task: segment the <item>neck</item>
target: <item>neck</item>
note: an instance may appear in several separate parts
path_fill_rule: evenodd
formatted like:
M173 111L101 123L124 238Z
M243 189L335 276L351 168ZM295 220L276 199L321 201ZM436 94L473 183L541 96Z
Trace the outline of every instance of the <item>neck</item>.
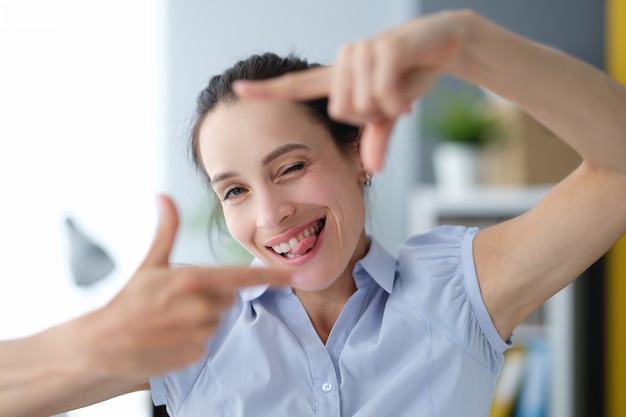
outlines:
M310 292L295 290L295 294L297 295L308 314L311 321L322 342L326 343L333 327L348 300L356 291L356 286L352 272L357 261L363 258L367 252L370 243L365 234L363 233L352 258L342 273L330 286L323 290L314 292Z

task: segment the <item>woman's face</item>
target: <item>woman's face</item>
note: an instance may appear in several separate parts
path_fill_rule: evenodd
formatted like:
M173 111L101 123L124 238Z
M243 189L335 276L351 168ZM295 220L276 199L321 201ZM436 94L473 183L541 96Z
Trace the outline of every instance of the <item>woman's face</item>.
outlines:
M299 289L307 291L318 291L328 288L342 273L351 276L354 263L366 254L367 240L364 231L365 210L362 188L364 177L357 155L350 157L340 151L325 128L305 115L301 107L289 102L240 100L234 104L220 105L204 119L199 132L200 153L213 189L221 201L228 229L234 238L255 256L270 266L290 267L303 273L308 279Z

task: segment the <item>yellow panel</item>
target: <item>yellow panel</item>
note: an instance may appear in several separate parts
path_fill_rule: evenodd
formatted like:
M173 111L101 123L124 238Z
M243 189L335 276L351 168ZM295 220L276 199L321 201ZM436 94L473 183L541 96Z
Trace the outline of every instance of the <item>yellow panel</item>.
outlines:
M626 1L622 0L607 0L606 5L607 45L607 68L610 74L621 82L626 84Z
M607 257L607 327L607 368L607 388L606 392L607 412L609 417L621 417L626 415L626 333L623 329L626 325L626 237L623 237L610 251ZM626 85L626 0L606 0L606 20L607 30L606 37L607 69L612 76Z
M607 410L610 417L626 416L626 333L623 329L626 325L626 237L623 237L611 250L607 257L607 294L607 354Z

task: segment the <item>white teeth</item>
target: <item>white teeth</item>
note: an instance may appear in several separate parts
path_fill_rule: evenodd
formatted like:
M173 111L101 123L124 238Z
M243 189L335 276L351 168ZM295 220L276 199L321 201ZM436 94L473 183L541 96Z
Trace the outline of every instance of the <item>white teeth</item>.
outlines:
M288 258L292 258L296 256L295 254L287 253L294 249L298 246L298 245L303 239L312 235L316 235L320 231L322 226L320 223L316 223L316 224L312 226L300 233L296 236L291 238L288 242L283 242L279 244L272 246L272 248L276 253L281 254L285 254Z

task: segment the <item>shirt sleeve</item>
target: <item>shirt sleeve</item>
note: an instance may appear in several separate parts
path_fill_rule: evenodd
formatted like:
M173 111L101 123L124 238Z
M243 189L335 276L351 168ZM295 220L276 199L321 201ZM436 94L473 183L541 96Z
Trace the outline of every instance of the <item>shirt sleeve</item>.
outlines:
M155 406L160 406L166 404L165 389L162 377L150 377L150 387L152 399Z
M490 317L482 297L476 272L473 253L473 240L479 229L456 226L439 226L427 233L414 236L404 242L399 251L399 271L398 282L416 312L438 330L485 366L497 370L500 366L502 354L509 346L499 335Z
M165 405L170 416L176 416L185 399L187 398L199 376L205 367L206 358L205 358L185 368L168 373L164 375L150 378L151 393L153 402L155 406Z

